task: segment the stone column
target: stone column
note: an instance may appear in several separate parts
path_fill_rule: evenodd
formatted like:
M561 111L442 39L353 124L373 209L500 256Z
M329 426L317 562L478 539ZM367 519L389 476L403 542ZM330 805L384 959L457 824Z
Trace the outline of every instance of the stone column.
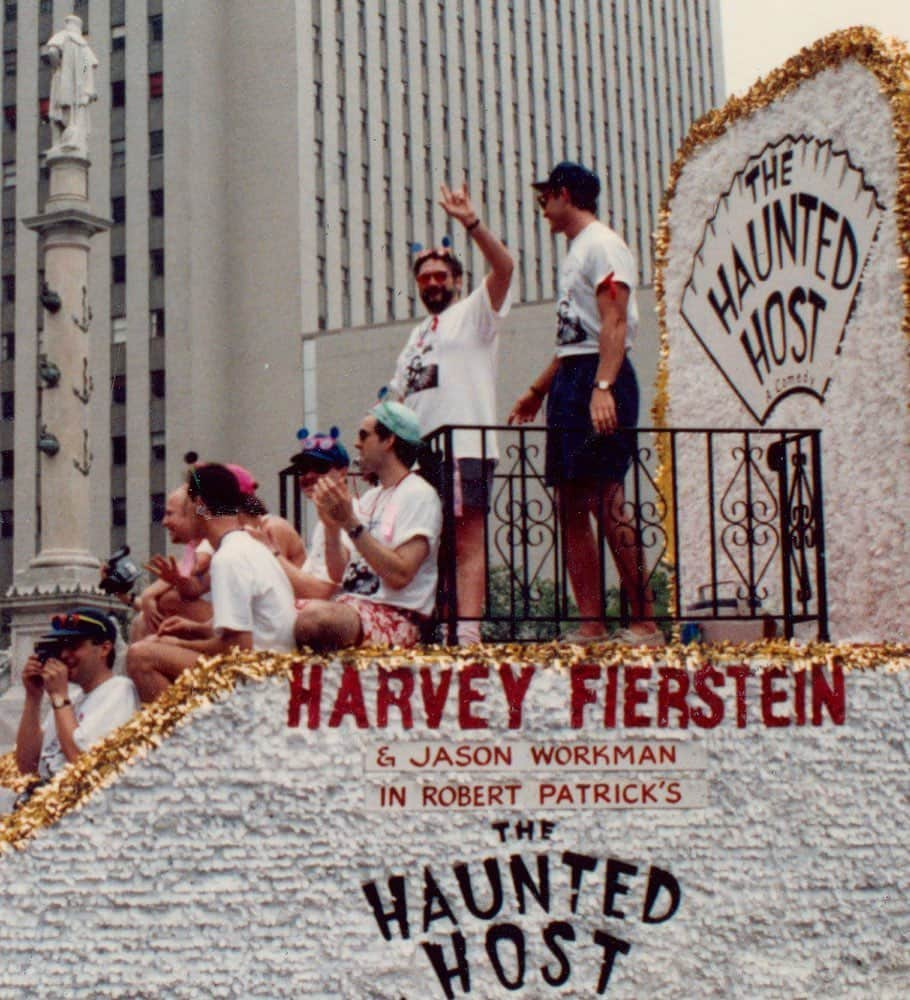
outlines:
M89 551L91 517L89 482L93 461L88 416L94 390L89 354L89 332L92 316L88 298L88 269L91 237L111 224L91 212L88 194L89 159L77 154L60 152L55 148L48 153L49 195L43 213L21 221L41 235L44 254L45 286L42 292L44 326L38 378L41 389L39 444L41 549L27 567L19 569L3 604L12 616L11 662L13 687L17 688L19 671L37 636L47 629L50 615L87 602L110 605L110 600L97 590L100 570L99 559Z

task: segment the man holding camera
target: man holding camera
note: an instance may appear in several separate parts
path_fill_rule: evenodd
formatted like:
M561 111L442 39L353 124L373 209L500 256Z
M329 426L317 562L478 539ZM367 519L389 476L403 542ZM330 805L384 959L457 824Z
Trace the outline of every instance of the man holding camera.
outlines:
M112 674L115 653L116 625L102 610L92 607L80 607L64 615L53 616L50 632L41 637L22 671L25 701L16 740L16 761L21 774L37 773L41 779L48 780L114 729L125 723L138 710L139 702L132 680ZM46 693L51 708L43 727L40 716L42 701Z

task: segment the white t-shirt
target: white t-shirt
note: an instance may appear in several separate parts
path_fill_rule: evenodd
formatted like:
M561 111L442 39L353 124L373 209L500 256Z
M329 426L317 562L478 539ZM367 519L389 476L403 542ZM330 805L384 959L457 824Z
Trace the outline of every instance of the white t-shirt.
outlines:
M325 582L334 583L329 574L326 563L325 548L326 543L324 525L320 518L313 530L310 542L307 548L307 557L302 568L302 572ZM341 530L340 539L342 547L349 555L354 547L345 531ZM354 515L359 519L362 517L357 497L352 497Z
M74 731L73 738L80 751L85 751L115 729L127 722L139 709L139 699L132 680L122 676L113 676L87 694L79 685L69 684L67 697L71 700L77 721L77 727ZM68 763L57 736L55 714L52 709L44 720L42 746L38 767L39 776L46 779L54 775Z
M639 323L639 314L635 291L637 284L637 268L630 249L617 233L596 219L588 224L569 244L568 251L560 267L558 288L556 357L598 352L601 318L597 300L597 288L611 272L614 282L625 284L630 291L627 314L626 348L630 347L635 338Z
M410 472L396 487L387 488L377 487L367 492L360 500L361 518L367 529L381 544L393 549L416 537L425 537L429 543L429 551L410 583L401 589L390 588L355 550L347 566L342 583L342 591L367 600L412 610L424 615L430 615L434 609L437 586L437 558L442 522L442 514L440 500L433 488L420 476Z
M414 328L397 362L390 389L418 414L423 435L429 434L442 425L460 425L491 426L496 424L496 380L498 345L498 321L509 313L511 302L510 291L498 312L493 310L484 280L469 296L451 305L437 316L429 316ZM486 458L498 458L495 435L469 431L454 432L455 456L480 458L484 456L482 437L486 437Z
M252 632L253 650L269 649L281 652L293 651L296 647L294 641L295 612L293 590L278 561L267 547L242 530L233 530L224 535L211 560L211 586L214 631L219 634L224 630Z

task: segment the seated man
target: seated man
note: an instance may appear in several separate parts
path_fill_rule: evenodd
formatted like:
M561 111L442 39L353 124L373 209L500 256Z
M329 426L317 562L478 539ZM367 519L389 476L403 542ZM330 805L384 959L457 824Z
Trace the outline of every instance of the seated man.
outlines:
M129 720L139 707L135 686L129 679L112 674L117 631L115 623L102 610L92 607L79 607L64 615L53 617L50 632L44 635L23 668L22 677L25 693L25 701L18 730L15 750L17 766L22 774L38 773L40 778L47 780L110 732ZM42 729L40 707L45 693L52 706Z
M356 444L363 473L376 476L379 485L362 496L358 514L344 481L325 476L314 486L314 499L321 519L327 526L327 564L332 567L328 543L331 530L338 538L343 528L352 547L341 584L341 592L333 601L308 600L296 618L295 636L299 645L324 650L372 643L413 647L420 639L420 625L433 611L437 582L437 556L442 518L439 497L427 482L410 471L421 445L421 430L415 413L400 403L384 401L374 407L361 423Z
M196 534L205 537L214 549L210 567L213 614L212 623L196 623L178 619L163 623L158 633L131 646L127 655L128 671L144 702L155 700L186 668L193 666L201 655L216 655L236 647L242 650L270 649L286 653L294 648L293 630L295 613L291 585L271 552L243 529L238 515L244 500L235 475L223 465L207 464L190 471L187 486L189 498L196 504Z
M138 612L130 626L130 642L135 642L156 632L165 619L175 616L201 622L211 620L211 604L206 599L209 589L208 569L212 551L207 541L194 539L195 519L192 505L189 501L186 486L182 485L168 496L162 523L168 532L171 543L185 545L184 554L179 562L175 558L158 555L152 557L145 568L158 577L136 599L124 594L115 595Z

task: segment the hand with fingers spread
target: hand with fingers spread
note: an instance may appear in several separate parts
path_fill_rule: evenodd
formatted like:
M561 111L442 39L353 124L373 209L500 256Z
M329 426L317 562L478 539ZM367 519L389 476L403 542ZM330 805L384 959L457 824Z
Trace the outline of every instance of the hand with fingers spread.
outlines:
M167 557L160 555L155 555L145 564L144 568L159 578L172 586L177 587L185 578L180 571L176 560L173 556Z
M471 228L479 217L471 201L466 182L458 189L452 190L445 184L441 184L440 189L441 197L439 203L448 216L459 221L467 228Z

